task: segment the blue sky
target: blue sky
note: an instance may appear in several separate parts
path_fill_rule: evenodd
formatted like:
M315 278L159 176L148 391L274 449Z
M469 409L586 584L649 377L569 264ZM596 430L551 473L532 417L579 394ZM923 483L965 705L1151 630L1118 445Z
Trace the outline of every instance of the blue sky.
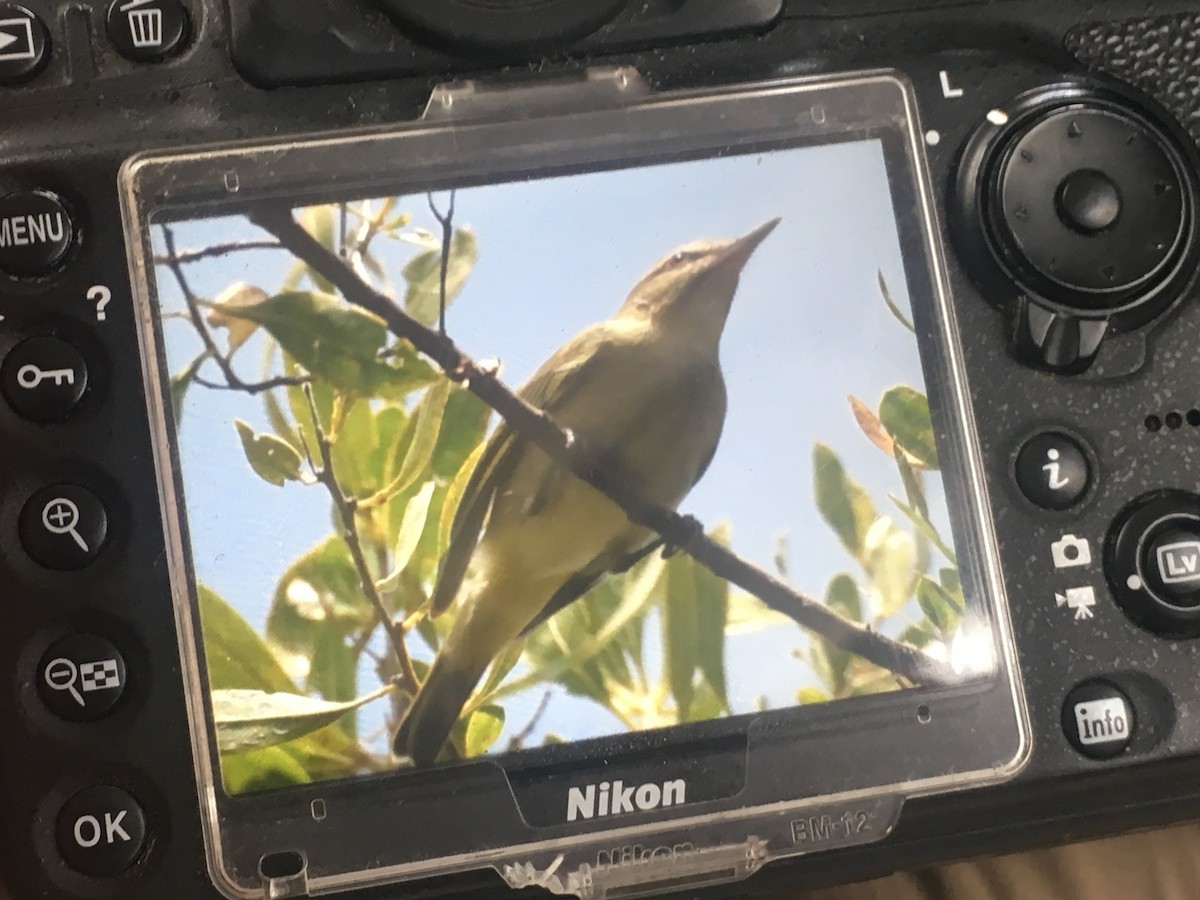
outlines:
M814 441L830 444L883 508L887 492L902 492L894 467L857 429L846 399L853 392L872 406L894 384L923 385L915 339L889 313L879 297L876 272L883 271L901 308L909 305L881 145L868 141L615 172L460 190L457 223L474 228L480 243L480 261L449 316L450 333L469 355L502 360L505 381L519 386L555 349L583 327L613 314L638 278L658 259L690 240L738 236L778 215L784 221L748 264L721 345L730 409L713 467L680 507L708 524L732 523L734 550L770 570L778 535L790 537L792 582L806 593L820 595L831 576L854 565L815 512L810 465ZM288 563L331 531L327 498L319 489L269 486L251 473L231 422L238 417L267 430L260 399L196 389L187 398L180 453L197 574L261 628L274 585ZM790 652L808 641L798 628L786 625L729 641L730 694L736 711L749 711L760 694L774 706L787 705L811 676ZM279 252L237 255L188 267L194 289L210 298L235 279L254 282L269 291L279 286L290 259ZM586 703L555 696L541 729L576 738L616 730L615 723ZM240 218L182 223L174 227L181 248L262 236ZM167 321L167 345L172 371L192 360L199 346L189 324ZM414 249L400 242L378 242L382 259L395 281ZM396 205L414 214L414 227L435 227L422 193ZM159 285L164 309L179 309L181 297L168 276ZM260 353L253 343L241 352L257 365ZM930 480L935 507L940 505L940 487ZM518 729L524 720L518 711L509 716Z

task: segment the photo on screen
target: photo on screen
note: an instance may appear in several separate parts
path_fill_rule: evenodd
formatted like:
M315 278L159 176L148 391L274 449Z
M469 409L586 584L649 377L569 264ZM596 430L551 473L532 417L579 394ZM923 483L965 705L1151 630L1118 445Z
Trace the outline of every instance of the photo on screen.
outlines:
M995 671L990 639L971 644L972 600L962 591L912 307L934 299L910 297L882 141L856 140L755 153L298 206L294 217L320 246L427 329L446 336L471 360L551 421L569 449L550 453L376 317L350 302L305 255L240 215L159 223L153 229L157 285L194 579L224 788L232 794L451 763L919 688L913 671L847 650L845 630L804 628L791 607L746 586L765 576L876 643L969 675ZM630 519L631 505L685 515L707 549L684 550ZM568 471L568 454L586 461L591 484Z

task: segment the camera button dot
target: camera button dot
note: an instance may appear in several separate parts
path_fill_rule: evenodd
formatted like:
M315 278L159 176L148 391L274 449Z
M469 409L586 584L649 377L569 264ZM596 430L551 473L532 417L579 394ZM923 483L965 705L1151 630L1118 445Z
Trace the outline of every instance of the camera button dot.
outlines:
M1137 726L1135 709L1130 699L1123 691L1104 679L1091 679L1080 684L1068 693L1063 706L1061 719L1066 739L1080 754L1094 760L1108 760L1116 757L1128 750Z

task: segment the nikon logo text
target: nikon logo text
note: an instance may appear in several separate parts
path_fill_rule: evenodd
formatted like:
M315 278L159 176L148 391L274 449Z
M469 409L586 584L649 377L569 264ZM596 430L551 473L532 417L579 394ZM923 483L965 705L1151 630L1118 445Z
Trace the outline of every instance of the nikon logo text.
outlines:
M623 781L603 782L598 785L589 785L583 788L571 787L568 794L567 821L651 810L683 804L686 797L686 783L682 778L660 784L652 783L626 786Z

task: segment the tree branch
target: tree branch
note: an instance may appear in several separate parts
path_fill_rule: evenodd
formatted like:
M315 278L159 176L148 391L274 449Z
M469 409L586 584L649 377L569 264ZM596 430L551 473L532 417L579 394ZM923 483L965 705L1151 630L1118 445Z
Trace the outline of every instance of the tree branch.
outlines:
M456 208L456 190L451 189L448 210L443 214L436 205L432 192L428 196L429 208L442 229L442 250L440 262L440 280L439 333L445 337L447 331L446 322L447 288L450 252L453 238L453 226Z
M304 385L304 392L313 421L314 434L322 465L313 472L318 481L325 485L337 510L343 526L343 537L349 550L364 593L373 607L390 640L395 655L400 665L401 688L414 697L419 687L419 681L407 650L404 631L387 610L378 591L368 566L356 520L356 501L345 494L338 483L334 466L330 439L321 424L311 385Z
M203 343L208 354L220 369L226 383L223 387L200 377L195 378L196 383L208 388L240 391L254 395L283 386L297 386L307 384L311 381L311 377L280 377L261 382L246 382L236 374L228 357L222 354L204 320L201 310L202 300L192 289L183 269L183 258L176 248L174 232L169 226L163 226L164 242L167 248L167 255L160 259L172 272L183 296L188 312L188 317ZM277 247L282 246L275 242L252 242Z
M174 263L187 264L203 260L207 258L219 257L241 252L285 249L276 241L264 241L256 240L215 244L204 248L176 252L172 251L168 256L160 256L155 258L155 264L170 266Z
M295 222L290 207L264 205L247 216L252 222L270 234L340 291L347 301L381 318L391 331L437 363L448 377L460 383L495 410L516 432L584 482L591 485L619 506L632 522L657 532L667 544L686 552L717 575L756 596L767 605L842 648L916 684L945 687L960 682L950 667L922 652L838 615L824 604L798 592L708 537L695 519L644 501L621 479L599 469L573 433L556 425L546 413L521 399L488 371L463 354L446 334L431 330L407 315L398 305L363 281L344 261L331 253Z

